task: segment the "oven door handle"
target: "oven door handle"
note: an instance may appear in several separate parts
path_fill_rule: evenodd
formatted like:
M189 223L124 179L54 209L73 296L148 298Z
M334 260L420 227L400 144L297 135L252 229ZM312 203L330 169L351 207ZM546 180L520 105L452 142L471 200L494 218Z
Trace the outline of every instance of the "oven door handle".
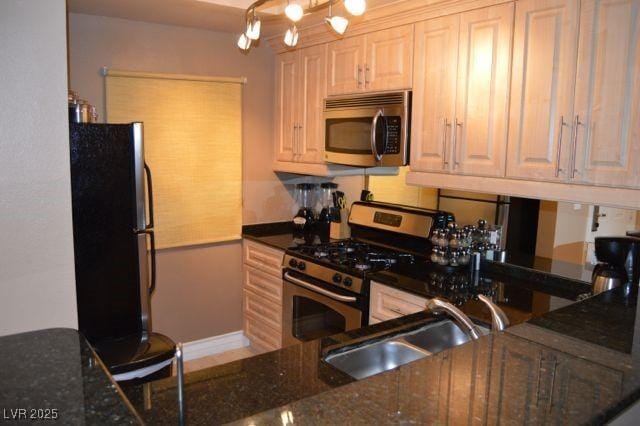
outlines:
M299 279L290 275L288 272L285 272L284 277L287 280L293 283L331 298L338 301L345 302L356 302L356 297L340 295L324 289L320 287Z

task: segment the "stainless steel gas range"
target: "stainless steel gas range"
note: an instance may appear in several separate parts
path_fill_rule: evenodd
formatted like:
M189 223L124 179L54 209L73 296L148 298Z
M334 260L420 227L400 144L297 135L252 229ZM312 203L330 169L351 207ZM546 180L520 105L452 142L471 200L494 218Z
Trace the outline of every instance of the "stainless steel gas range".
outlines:
M449 213L390 204L356 202L352 206L349 218L351 238L347 240L337 240L326 243L303 244L287 250L284 259L283 344L288 345L311 340L358 328L367 325L369 305L369 274L383 270L393 270L413 263L425 261L431 250L430 237L434 229L443 227L454 218Z

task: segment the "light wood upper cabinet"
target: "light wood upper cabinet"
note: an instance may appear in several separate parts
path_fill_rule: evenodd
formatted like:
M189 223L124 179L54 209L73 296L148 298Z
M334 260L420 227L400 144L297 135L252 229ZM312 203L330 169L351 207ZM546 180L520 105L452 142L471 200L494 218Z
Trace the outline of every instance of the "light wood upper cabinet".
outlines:
M411 134L411 169L418 171L446 171L450 170L451 134L451 123L455 114L455 101L456 95L459 24L460 20L459 15L450 16L426 21L416 24L415 31L412 119Z
M640 0L582 0L581 5L577 74L574 112L575 116L575 162L571 175L576 180L593 184L640 188Z
M516 3L511 89L511 104L509 120L509 134L507 164L507 177L556 181L568 179L571 154L571 130L573 110L579 11L579 2L572 0L523 0Z
M324 100L326 92L326 63L327 45L320 45L300 50L299 55L299 99L297 103L299 151L298 161L310 163L322 163L324 150L324 128L322 118Z
M278 56L276 66L276 94L275 98L276 108L276 158L281 161L293 161L296 155L294 151L294 126L296 122L295 114L298 67L297 52L288 52Z
M453 168L457 173L490 176L504 176L507 139L507 128L509 89L509 77L514 5L510 3L463 13L460 19L460 34L458 68L458 80L456 102L456 117L453 124Z
M514 4L505 4L427 21L416 25L412 136L412 148L411 169L415 171L442 171L464 174L488 176L504 176L507 139L508 98L510 61Z
M367 91L382 91L407 88L411 87L413 48L413 24L372 33L366 35L366 58L364 74L364 86Z
M413 24L370 33L365 35L342 39L329 43L328 54L327 91L329 95L336 95L354 93L365 91L384 91L411 88L413 46Z
M323 163L324 131L322 124L322 115L323 101L326 95L326 59L327 45L321 45L284 53L277 57L276 84L276 157L278 161L313 163Z
M364 75L363 77L365 57L365 36L346 38L332 42L328 44L328 61L329 63L327 75L327 91L329 95L354 93L359 91L363 88Z

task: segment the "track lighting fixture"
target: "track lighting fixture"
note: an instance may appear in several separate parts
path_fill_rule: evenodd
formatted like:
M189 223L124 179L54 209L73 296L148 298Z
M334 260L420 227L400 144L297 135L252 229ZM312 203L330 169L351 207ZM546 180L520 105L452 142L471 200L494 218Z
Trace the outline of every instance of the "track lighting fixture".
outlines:
M286 46L290 47L294 47L297 45L298 39L298 31L296 26L292 25L286 32L284 38L284 42Z
M344 34L346 30L349 23L347 19L341 16L333 15L332 10L332 0L329 0L329 16L325 17L325 21L336 33L340 35Z
M301 20L306 13L314 13L328 6L328 15L324 19L325 23L338 35L343 35L346 31L349 24L349 20L343 16L333 14L332 6L335 0L308 0L308 4L306 10L302 5L306 0L288 0L284 9L284 13L291 23L287 29L283 39L284 44L288 47L292 48L298 45L299 37L299 32L296 23ZM241 50L245 52L249 51L254 43L261 38L261 22L257 14L257 8L273 0L255 0L247 9L244 16L244 31L238 38L237 45ZM342 0L344 6L348 14L355 16L360 16L365 12L367 5L365 0Z
M290 0L285 8L285 14L292 22L296 22L300 20L303 16L304 12L302 7L298 1L299 0Z
M346 9L351 15L358 16L362 15L366 9L366 0L344 0L344 4Z

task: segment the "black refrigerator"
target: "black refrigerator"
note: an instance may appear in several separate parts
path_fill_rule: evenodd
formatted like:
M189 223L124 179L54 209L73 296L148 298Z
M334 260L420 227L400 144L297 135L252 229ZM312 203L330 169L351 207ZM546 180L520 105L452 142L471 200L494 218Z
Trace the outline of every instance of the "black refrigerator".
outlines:
M166 336L151 331L151 296L155 289L156 275L156 258L153 225L153 205L151 171L144 162L143 123L111 124L70 123L70 154L76 290L79 328L117 380L137 382L170 374L170 363L175 351L175 343Z

